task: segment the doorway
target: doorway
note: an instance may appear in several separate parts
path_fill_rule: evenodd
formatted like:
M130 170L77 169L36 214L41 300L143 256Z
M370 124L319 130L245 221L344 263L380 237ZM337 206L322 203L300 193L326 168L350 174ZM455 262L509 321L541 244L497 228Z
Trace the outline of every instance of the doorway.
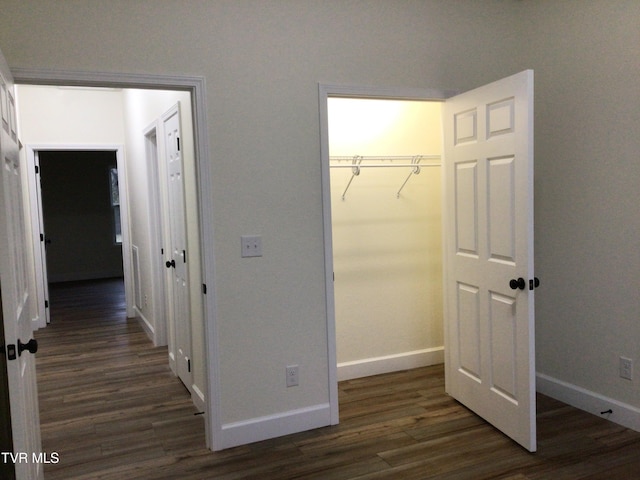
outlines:
M342 380L443 363L443 345L441 187L441 102L393 99L330 97L328 101L329 155L338 379Z
M122 222L118 188L118 165L115 151L88 150L38 150L40 183L44 186L41 191L42 209L45 237L47 268L47 278L49 283L124 277L123 264Z
M134 316L130 292L133 288L131 271L128 197L123 145L28 144L26 148L26 160L29 167L26 172L29 189L30 220L35 272L36 314L32 321L35 329L46 327L50 320L49 283L113 277L122 277L124 283L128 316ZM47 226L44 221L45 209L49 210Z
M202 213L210 211L209 195L202 193L208 191L210 184L208 180L208 142L206 132L206 119L204 113L204 86L201 79L193 78L105 75L97 74L77 74L78 78L73 78L73 83L88 85L81 90L97 86L101 90L116 90L120 88L143 87L144 92L158 92L157 88L174 89L191 97L187 102L189 119L194 121L192 130L190 125L189 133L194 141L190 143L192 163L189 168L191 173L197 170L198 174L189 190L193 197L188 205L193 215L209 224L212 215ZM212 269L212 256L206 254L205 249L200 249L199 245L204 244L211 245L210 230L197 220L190 223L195 229L195 234L189 238L198 247L193 249L191 258L198 268L194 269L199 280L193 284L198 287L195 295L202 305L198 308L197 333L203 345L198 345L195 372L197 387L192 399L200 411L204 411L207 420L208 446L213 448L212 425L215 417L208 415L210 405L213 401L210 394L206 369L208 351L216 351L208 345L212 338L206 332L205 311L214 307L213 296L205 297L201 295L202 270ZM70 77L65 75L52 80L49 73L41 74L37 72L17 71L15 75L21 85L67 85ZM135 297L141 300L137 303L144 305L154 303L143 292ZM144 160L144 145L136 155L128 155ZM132 195L145 194L144 189L132 189ZM144 124L139 130L140 138L144 138ZM140 254L141 266L145 267L145 260ZM128 300L127 305L134 304Z
M404 341L403 351L390 352L385 345L381 355L365 343L358 346L360 353L348 353L348 348L338 352L339 337L343 330L350 330L353 337L359 331L369 331L367 316L359 324L339 325L338 308L349 308L361 315L357 305L365 304L347 290L340 292L335 286L342 281L337 277L349 272L349 258L372 270L367 273L362 271L354 278L369 295L393 295L394 285L383 283L386 276L384 260L393 256L404 259L397 264L395 274L412 263L411 242L418 240L426 224L416 218L407 218L407 212L417 208L418 203L427 203L427 198L410 200L417 191L422 195L439 191L441 178L437 171L442 147L437 142L437 132L441 130L441 121L435 125L430 143L426 141L429 114L413 116L412 128L400 128L404 110L431 103L433 116L438 111L437 104L446 98L447 92L428 89L396 89L331 85L319 84L319 96L324 224L325 270L331 423L339 423L337 382L341 379L353 378L443 361L442 339L436 347L408 347L414 340L409 329L402 331L393 327L399 316L393 312L390 320L383 318L376 321L393 334L398 345ZM369 212L371 223L361 221L356 235L351 222L344 222L345 233L349 231L352 254L338 251L338 256L345 254L344 273L335 272L335 266L334 248L339 249L340 240L334 245L334 214L337 228L342 216L354 210L358 203L362 212ZM379 215L375 222L379 228L385 222L387 233L394 231L393 225L404 216L402 241L409 242L409 249L399 244L397 233L392 233L393 243L383 243L374 236L372 211L367 203L373 193L377 205L384 201L385 221ZM434 311L432 326L432 339L442 338L442 315ZM343 112L330 125L330 101L339 109L342 101L346 109L353 102L352 113ZM415 304L410 322L414 328L422 329L422 339L427 337L424 322L415 319ZM422 271L420 282L431 281L434 294L443 284L434 277L426 280ZM366 172L371 186L356 190L357 183ZM369 258L364 258L357 244L368 241ZM441 213L437 207L432 211L432 222L440 223ZM433 184L431 188L415 188L417 179ZM348 149L367 148L368 160L360 153ZM353 115L346 126L340 119L341 115ZM366 287L370 280L378 283L376 290ZM372 164L370 168L355 169L364 162ZM409 165L409 167L384 167L393 163ZM421 288L414 275L412 290ZM442 248L434 235L432 248ZM338 174L342 175L342 187L334 180ZM377 340L384 342L386 337L378 331ZM442 297L435 301L440 302L437 310L442 308ZM435 148L438 152L418 151ZM345 179L343 169L350 173ZM392 253L396 254L382 256L382 252ZM429 262L423 259L423 267Z
M443 269L445 300L446 391L462 403L531 451L535 451L535 364L533 332L534 321L533 292L538 283L533 277L533 71L525 71L449 98L424 92L407 95L381 88L372 93L369 89L320 85L321 140L328 345L331 421L338 424L337 383L336 312L333 264L329 111L329 97L443 99L443 200L444 204ZM354 159L351 166L353 179L359 176L362 158Z

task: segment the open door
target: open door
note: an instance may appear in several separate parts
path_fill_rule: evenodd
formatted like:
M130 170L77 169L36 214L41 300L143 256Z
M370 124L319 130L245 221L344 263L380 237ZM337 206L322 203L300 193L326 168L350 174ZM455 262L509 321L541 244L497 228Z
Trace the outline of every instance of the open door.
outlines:
M13 439L13 453L22 456L14 461L16 477L22 479L37 479L43 476L41 458L40 428L34 355L38 345L32 337L33 331L30 313L29 272L25 247L30 242L26 235L22 190L22 174L20 166L13 81L4 57L0 54L0 101L1 105L0 138L0 277L5 344L1 354L6 356L9 398Z
M29 160L33 159L34 173L27 175L29 186L30 200L33 206L31 209L31 224L38 227L33 229L33 247L36 281L37 314L35 327L40 328L46 327L50 322L49 297L46 251L46 246L51 241L47 239L44 227L39 156L39 151L27 147ZM32 164L28 160L27 165Z
M534 290L537 285L533 268L533 71L526 71L446 100L443 112L445 205L445 315L446 389L449 394L530 451L536 451L534 316Z
M172 335L169 343L170 353L174 355L175 369L178 376L190 392L192 391L191 352L191 320L189 294L189 277L188 277L186 220L181 128L180 123L180 109L178 103L162 116L164 139L168 223L169 231L166 252L168 259L165 264L169 271L169 313Z

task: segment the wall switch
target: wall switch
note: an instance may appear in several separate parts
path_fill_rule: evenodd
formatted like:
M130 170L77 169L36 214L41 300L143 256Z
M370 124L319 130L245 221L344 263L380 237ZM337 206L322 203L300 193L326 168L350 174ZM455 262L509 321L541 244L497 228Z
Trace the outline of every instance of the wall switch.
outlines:
M241 235L241 255L243 258L250 257L262 257L262 240L260 235Z
M632 380L633 376L633 363L632 359L624 357L619 357L619 375L620 377L628 380Z
M299 386L299 369L298 365L291 365L286 367L286 386L288 387Z

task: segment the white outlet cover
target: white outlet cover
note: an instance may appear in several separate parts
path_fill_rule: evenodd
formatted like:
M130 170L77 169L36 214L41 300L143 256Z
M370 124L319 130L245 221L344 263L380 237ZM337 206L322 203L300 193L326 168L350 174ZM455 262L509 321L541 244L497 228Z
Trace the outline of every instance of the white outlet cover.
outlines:
M241 255L243 258L252 257L262 257L262 239L260 235L241 235Z

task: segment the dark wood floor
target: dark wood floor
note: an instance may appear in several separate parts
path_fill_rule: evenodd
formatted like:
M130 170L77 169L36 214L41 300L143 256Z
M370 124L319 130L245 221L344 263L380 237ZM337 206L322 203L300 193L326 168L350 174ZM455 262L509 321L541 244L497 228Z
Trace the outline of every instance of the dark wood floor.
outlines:
M203 418L197 415L183 386L169 371L166 348L154 348L135 320L126 320L121 284L108 281L51 288L52 325L36 334L40 345L37 363L44 452L58 452L60 463L45 466L45 479L149 479L257 479L371 480L376 479L497 479L522 480L545 479L640 479L640 434L545 397L538 396L539 452L530 454L444 394L442 365L339 383L341 424L215 453L204 448Z

